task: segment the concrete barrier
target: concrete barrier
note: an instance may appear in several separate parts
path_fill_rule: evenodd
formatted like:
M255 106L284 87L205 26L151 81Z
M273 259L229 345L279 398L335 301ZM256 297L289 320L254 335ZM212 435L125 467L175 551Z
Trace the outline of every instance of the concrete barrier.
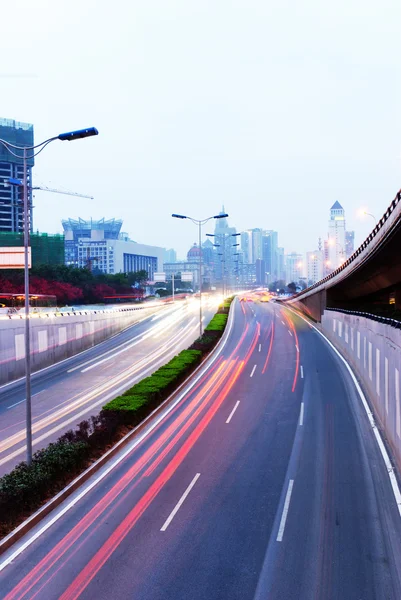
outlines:
M369 399L376 418L381 425L393 452L399 472L401 472L401 422L400 389L401 353L401 330L365 317L330 310L323 313L321 325L323 333L330 339L352 366L361 381Z
M32 372L48 366L72 356L101 342L131 325L161 309L160 305L155 306L142 306L90 311L83 311L67 313L42 313L34 315L30 318L31 332L31 356ZM0 385L9 382L23 376L25 372L25 322L22 316L16 315L11 318L5 317L0 320Z

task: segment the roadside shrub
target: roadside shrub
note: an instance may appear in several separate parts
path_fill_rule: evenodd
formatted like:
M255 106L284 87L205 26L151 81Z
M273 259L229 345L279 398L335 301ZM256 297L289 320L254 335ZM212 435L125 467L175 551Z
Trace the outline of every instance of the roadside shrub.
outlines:
M9 473L0 478L0 508L1 522L7 521L12 523L18 516L38 507L48 494L54 491L56 485L64 484L70 479L71 473L76 473L84 464L88 456L89 444L82 442L67 442L59 440L46 448L35 453L30 466L23 462L18 465Z
M216 314L212 319L209 324L205 329L205 332L210 332L214 331L223 332L225 328L227 321L228 317L227 314Z

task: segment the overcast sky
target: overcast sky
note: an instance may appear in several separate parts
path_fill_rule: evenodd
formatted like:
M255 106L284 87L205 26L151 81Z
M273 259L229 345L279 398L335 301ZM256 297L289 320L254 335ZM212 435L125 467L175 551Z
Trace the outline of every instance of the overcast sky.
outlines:
M401 4L399 0L338 0L332 3L321 0L175 0L71 0L67 2L21 0L1 3L0 116L34 123L36 143L62 131L95 125L100 136L82 141L53 143L38 157L34 172L34 183L94 195L94 201L37 191L35 200L34 227L41 231L60 232L62 217L123 218L123 228L135 241L176 248L182 257L198 234L190 222L171 220L172 211L203 219L218 212L223 204L237 230L255 227L279 230L279 243L289 252L315 250L319 236L326 237L329 208L337 199L346 210L347 229L355 229L357 242L361 242L373 227L373 219L357 217L358 208L364 207L379 218L401 186Z

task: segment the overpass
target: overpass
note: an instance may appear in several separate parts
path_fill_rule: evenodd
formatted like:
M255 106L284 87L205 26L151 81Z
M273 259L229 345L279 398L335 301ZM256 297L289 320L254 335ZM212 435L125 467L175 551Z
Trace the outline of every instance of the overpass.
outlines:
M400 258L401 238L401 189L395 197L373 230L357 250L337 269L332 273L305 290L293 296L288 302L295 305L306 313L316 321L320 322L325 309L337 309L380 313L387 316L390 305L392 309L401 309L401 262Z

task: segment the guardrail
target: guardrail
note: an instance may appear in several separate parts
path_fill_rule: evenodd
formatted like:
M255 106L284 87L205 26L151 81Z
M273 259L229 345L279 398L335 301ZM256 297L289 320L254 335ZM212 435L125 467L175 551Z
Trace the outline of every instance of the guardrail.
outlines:
M116 308L89 310L75 310L59 312L61 311L51 311L47 312L43 311L38 311L30 310L30 318L43 318L73 316L78 316L100 314L112 314L124 312L129 312L162 306L173 302L164 302L162 303L143 304L140 306L129 306ZM16 313L4 314L0 314L0 319L24 319L26 315L22 312L14 312Z
M384 324L389 325L397 329L401 329L401 321L400 321L386 317L384 317L370 313L363 312L337 308L326 308L325 311L339 312L342 313L361 317L370 319Z

